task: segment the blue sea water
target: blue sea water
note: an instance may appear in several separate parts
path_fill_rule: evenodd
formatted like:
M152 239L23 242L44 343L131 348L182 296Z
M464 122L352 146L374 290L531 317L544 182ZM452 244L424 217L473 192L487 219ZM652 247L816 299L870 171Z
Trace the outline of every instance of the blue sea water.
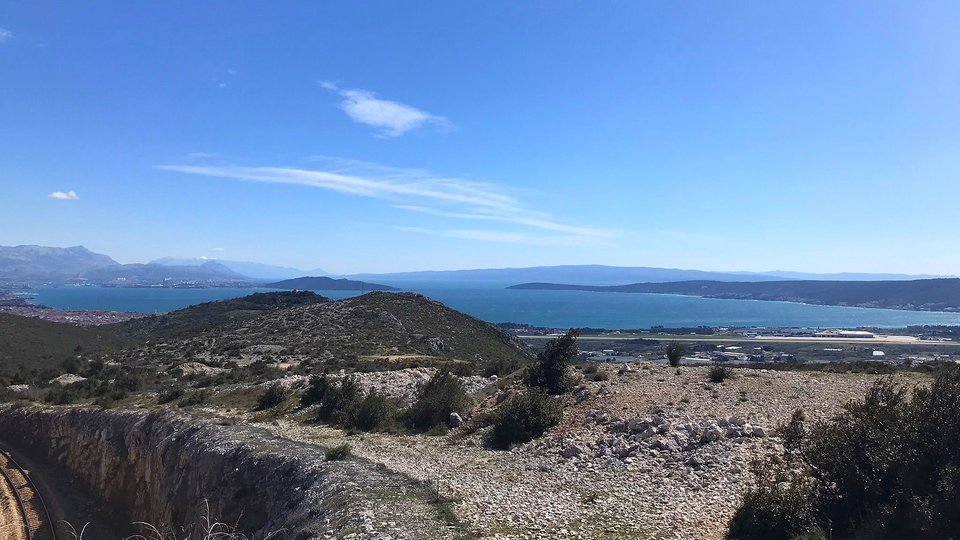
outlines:
M490 322L512 322L551 327L587 327L617 329L642 328L658 325L670 327L711 326L762 326L851 328L860 326L891 327L925 324L960 325L960 313L922 312L809 305L785 302L713 299L684 296L628 293L601 293L582 291L506 290L502 285L478 284L391 284L407 290L421 293L451 307ZM270 289L224 288L194 289L60 287L36 289L32 298L34 303L62 309L165 312L200 303L237 297ZM340 299L359 294L351 291L316 291L331 298Z

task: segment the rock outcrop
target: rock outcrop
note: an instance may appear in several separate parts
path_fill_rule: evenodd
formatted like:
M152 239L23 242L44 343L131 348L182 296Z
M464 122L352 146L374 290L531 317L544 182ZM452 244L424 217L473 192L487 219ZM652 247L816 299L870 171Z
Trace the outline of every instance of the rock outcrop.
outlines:
M371 507L376 504L383 516L424 513L411 507L424 487L404 476L391 473L362 460L325 462L323 447L275 438L261 429L243 425L226 426L159 411L117 411L80 408L0 408L0 437L9 446L62 464L95 493L100 493L104 504L119 516L168 528L201 525L209 504L209 517L234 525L250 537L260 538L276 531L284 531L273 538L339 538L353 533L355 538L380 538L383 533L395 538L445 538L446 524L435 524L444 534L425 526L416 534L373 521ZM394 492L411 495L383 501L363 494Z

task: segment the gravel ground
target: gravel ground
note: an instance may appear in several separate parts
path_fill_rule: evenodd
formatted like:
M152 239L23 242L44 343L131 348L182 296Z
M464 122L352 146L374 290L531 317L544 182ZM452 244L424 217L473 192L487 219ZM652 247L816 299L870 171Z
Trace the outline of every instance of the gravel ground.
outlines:
M347 437L355 454L421 481L437 484L442 495L454 499L454 512L461 523L482 538L511 539L546 538L617 539L653 538L722 539L726 524L752 480L748 464L759 455L779 456L783 449L773 429L788 420L795 408L803 408L811 419L824 419L837 412L842 404L859 396L879 376L738 369L735 376L719 384L709 383L705 367L672 368L640 362L624 373L618 373L619 365L600 367L610 375L609 381L586 383L575 405L571 396L562 424L538 440L505 452L482 448L482 433L464 437L453 435L442 437L367 434ZM306 442L332 445L345 438L340 430L283 420L261 425L279 437ZM643 419L662 429L648 439L625 428L631 419ZM702 433L720 423L727 434L709 442ZM902 374L895 377L910 385L929 380L921 374ZM618 455L619 444L634 444ZM673 439L685 443L676 448Z

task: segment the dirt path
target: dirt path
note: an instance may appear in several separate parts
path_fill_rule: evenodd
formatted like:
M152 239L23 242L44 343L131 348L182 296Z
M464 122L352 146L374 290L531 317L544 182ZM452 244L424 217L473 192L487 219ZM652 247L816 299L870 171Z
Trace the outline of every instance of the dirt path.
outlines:
M36 540L55 540L41 497L29 480L24 472L20 470L7 454L0 452L0 467L2 482L0 482L0 532L5 539L18 540L28 540L32 538Z

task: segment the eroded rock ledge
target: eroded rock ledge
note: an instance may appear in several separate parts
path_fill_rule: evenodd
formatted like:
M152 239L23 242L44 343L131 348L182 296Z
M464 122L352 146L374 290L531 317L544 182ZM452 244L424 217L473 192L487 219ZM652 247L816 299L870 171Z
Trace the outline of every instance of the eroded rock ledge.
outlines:
M281 538L336 538L354 534L358 538L441 538L450 535L450 524L428 518L413 528L402 527L403 515L431 516L423 486L361 460L325 462L322 447L273 438L266 431L248 426L223 426L211 421L199 421L164 411L119 411L78 408L25 408L0 410L0 434L6 443L64 465L122 517L175 528L201 523L208 503L211 515L257 538L282 529ZM378 514L399 521L375 522L370 510L375 507Z

